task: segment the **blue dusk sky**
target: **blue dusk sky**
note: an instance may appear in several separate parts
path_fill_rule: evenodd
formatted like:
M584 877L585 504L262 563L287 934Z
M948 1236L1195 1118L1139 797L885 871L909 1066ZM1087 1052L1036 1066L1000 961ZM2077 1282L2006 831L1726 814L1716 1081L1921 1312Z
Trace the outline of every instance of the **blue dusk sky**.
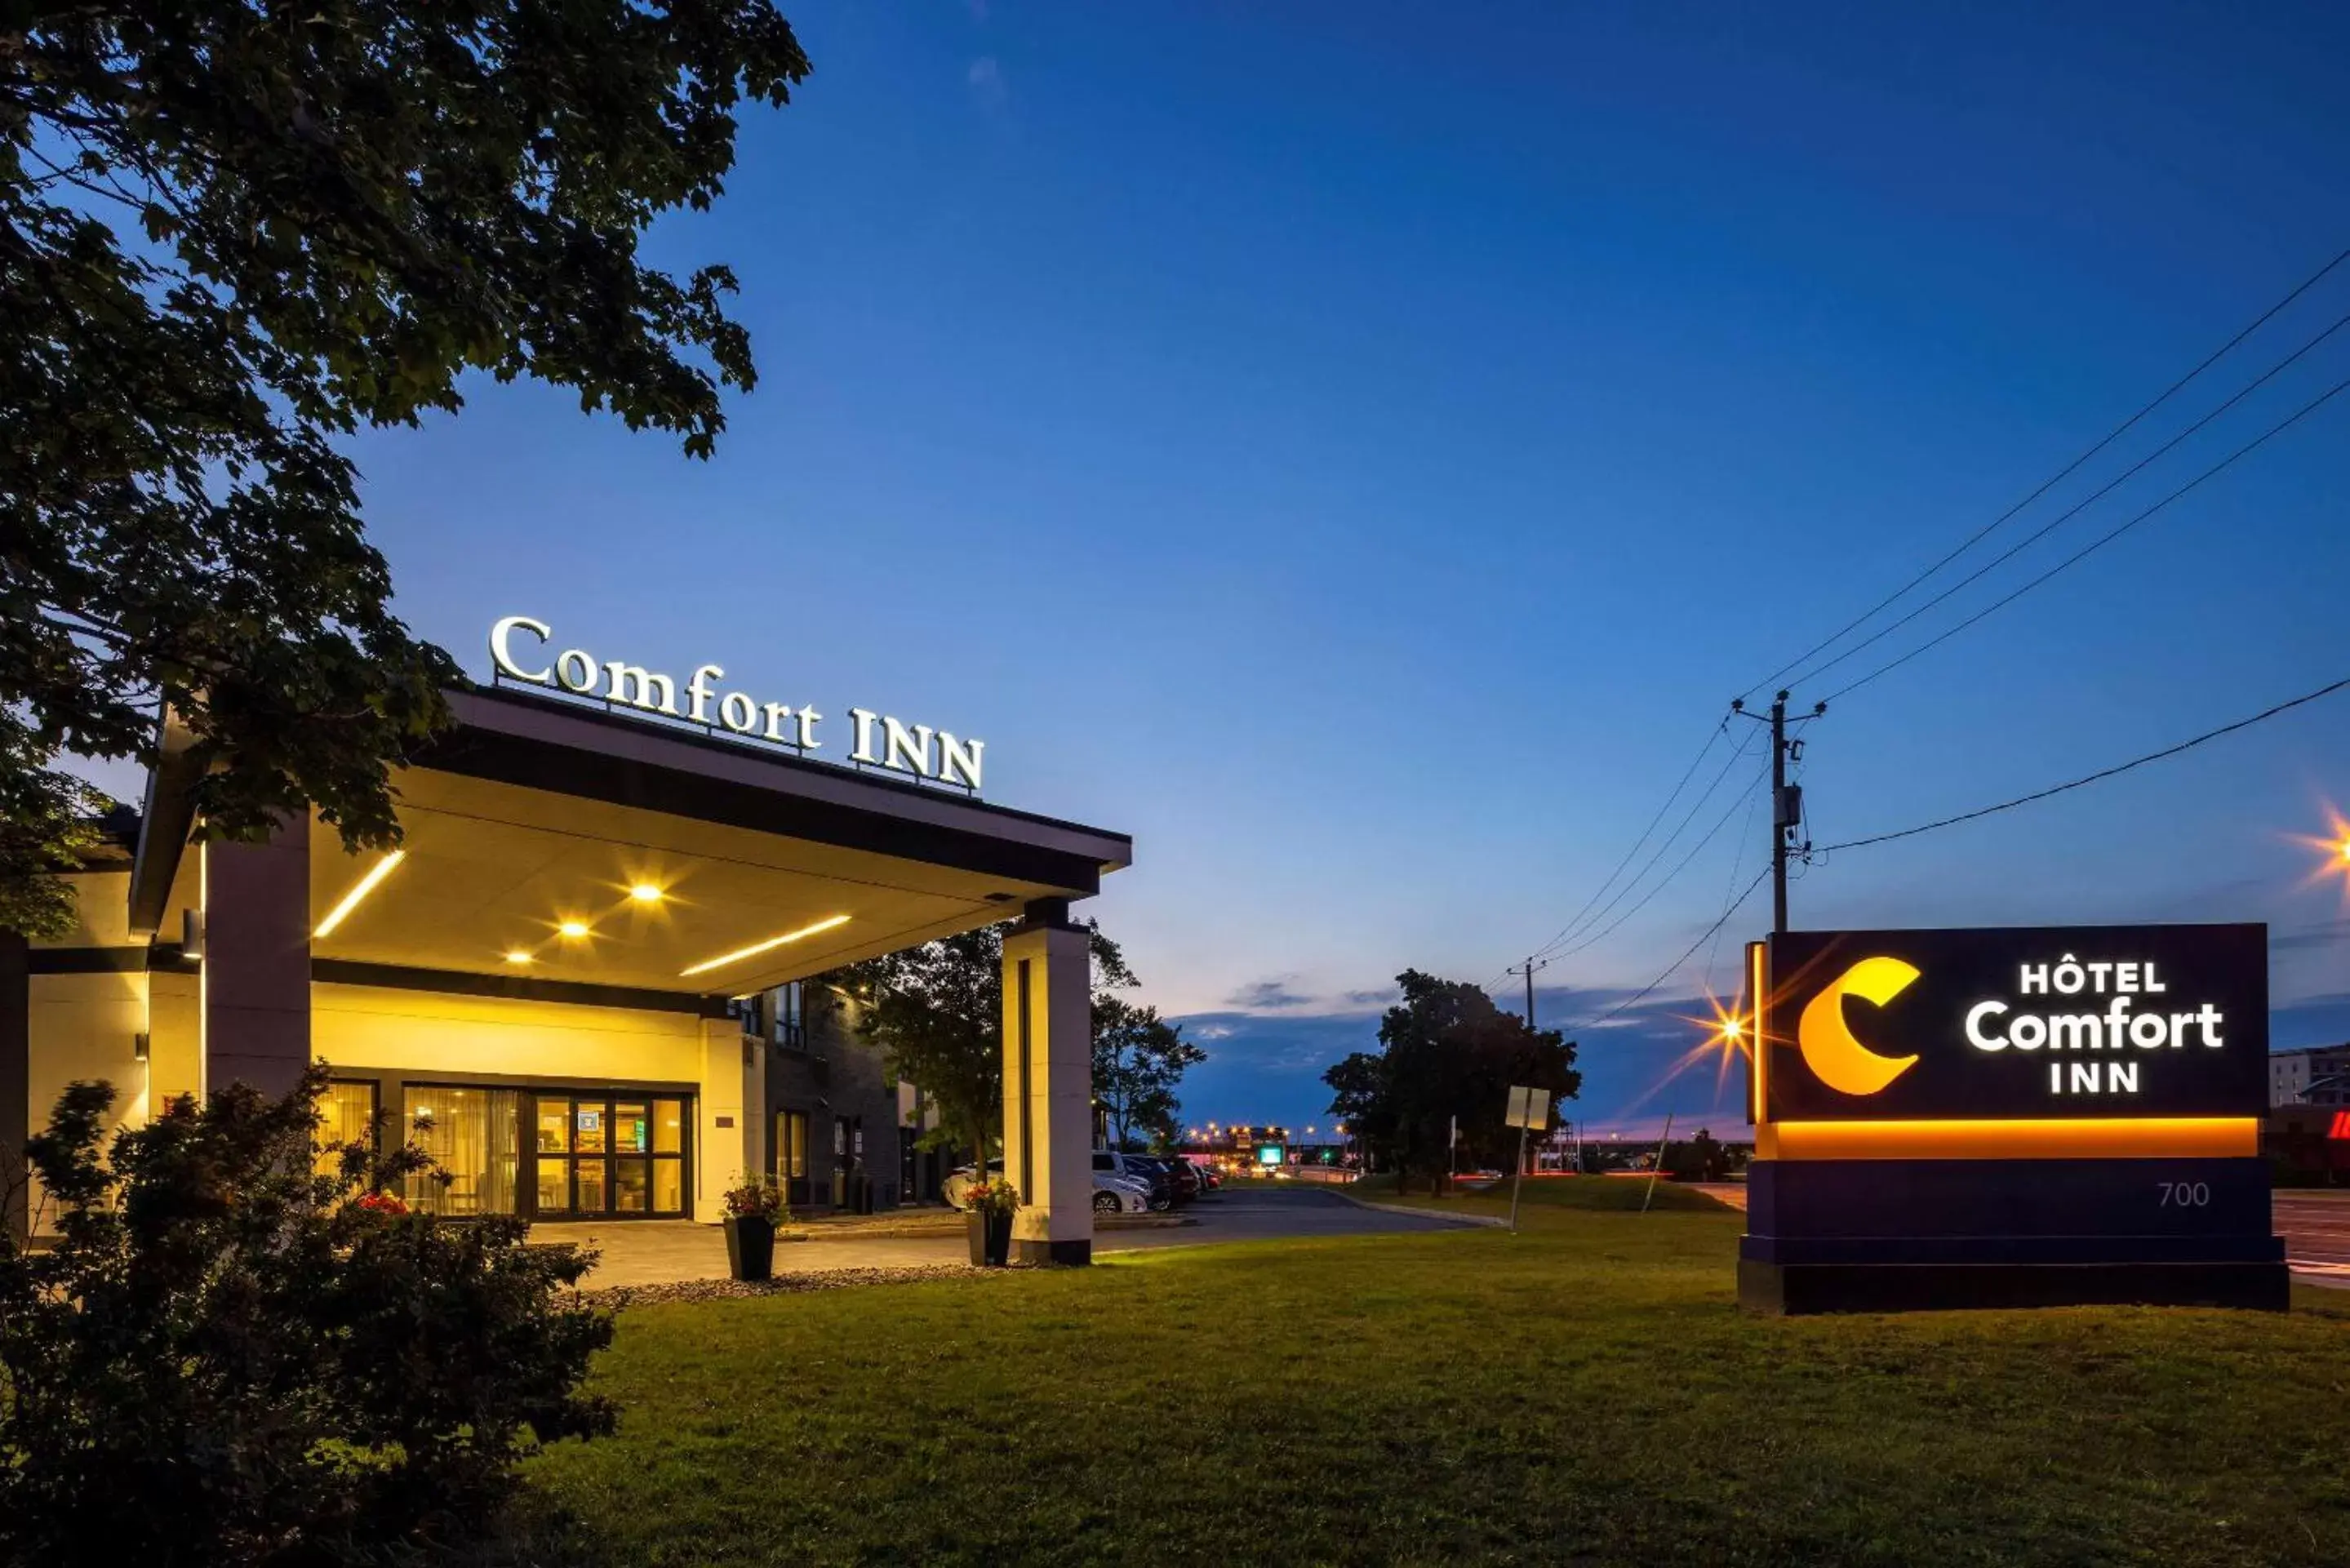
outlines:
M1193 1120L1316 1121L1325 1064L1372 1042L1383 997L1407 965L1483 982L1570 924L1739 694L1986 524L2350 244L2350 10L2339 5L1791 5L786 4L816 71L788 109L751 114L723 203L661 222L648 248L661 265L733 265L763 375L706 464L543 387L471 383L465 412L359 441L368 515L411 623L484 675L488 623L528 612L598 653L681 671L711 659L750 691L873 707L986 739L990 798L1131 832L1138 857L1094 905L1161 1006L1211 1051L1185 1096ZM2086 774L2350 674L2349 393L2054 581L1835 704L1809 732L1803 778L1820 843L1908 826ZM2272 922L2278 1046L2350 1035L2350 909L2306 842L2350 796L2350 694L2047 805L1807 867L1793 888L1798 926L2245 919ZM1769 910L1760 894L1638 1008L1587 1027L1683 952L1762 864L1749 750L1648 879L1693 857L1638 912L1543 971L1543 1021L1575 1025L1588 1077L1579 1116L1604 1128L1737 1115L1708 1070L1654 1088ZM2128 518L2350 374L2346 329L2012 562L1796 694L1805 707ZM1961 566L2047 523L2350 310L2348 263Z

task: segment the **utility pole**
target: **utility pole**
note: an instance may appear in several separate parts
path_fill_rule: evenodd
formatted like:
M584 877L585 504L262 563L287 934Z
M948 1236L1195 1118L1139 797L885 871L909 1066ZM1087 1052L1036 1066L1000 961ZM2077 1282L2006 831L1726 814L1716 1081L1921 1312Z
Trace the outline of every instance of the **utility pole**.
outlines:
M1524 1018L1530 1033L1535 1027L1534 976L1539 970L1547 968L1549 960L1538 960L1530 954L1523 965L1511 967L1507 973L1523 975L1525 981L1525 999Z
M1786 690L1778 691L1770 711L1772 762L1772 795L1773 822L1772 869L1773 901L1773 934L1783 933L1788 929L1786 856L1789 826L1787 808L1785 715Z
M1801 739L1789 740L1786 720L1787 690L1777 691L1769 712L1771 756L1773 921L1773 934L1788 930L1787 866L1790 852L1807 854L1812 846L1808 841L1796 842L1803 826L1802 787L1787 783L1787 764L1801 758L1804 742ZM1742 698L1731 701L1732 713L1761 722L1760 716L1745 712ZM1809 718L1824 716L1827 707L1825 701L1815 703Z

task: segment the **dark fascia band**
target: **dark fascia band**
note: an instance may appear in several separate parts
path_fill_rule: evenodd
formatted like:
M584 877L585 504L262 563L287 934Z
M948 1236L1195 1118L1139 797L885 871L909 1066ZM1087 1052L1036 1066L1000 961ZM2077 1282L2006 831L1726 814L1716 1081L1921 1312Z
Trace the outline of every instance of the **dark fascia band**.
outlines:
M797 795L623 756L483 729L460 729L432 746L418 763L432 770L793 837L1059 888L1075 897L1090 897L1099 890L1100 866L1084 855L1006 840L879 810ZM887 800L893 791L878 780L873 783L876 800ZM774 767L793 765L775 758Z
M120 972L143 972L151 967L151 949L144 945L136 946L32 949L27 954L26 971L33 974L79 974Z
M707 1018L728 1017L726 998L641 988L313 958L310 968L313 981L577 1005L684 1013Z
M726 998L641 988L313 958L310 968L313 981L591 1006L683 1013L710 1018L728 1016ZM38 975L137 972L178 968L181 951L174 944L151 946L33 949L26 955L26 972Z

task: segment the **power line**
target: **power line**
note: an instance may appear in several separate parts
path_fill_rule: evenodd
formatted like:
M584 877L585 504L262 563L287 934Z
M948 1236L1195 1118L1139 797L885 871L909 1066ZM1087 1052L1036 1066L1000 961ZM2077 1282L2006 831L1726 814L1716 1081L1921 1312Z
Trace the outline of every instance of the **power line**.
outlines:
M1752 736L1742 742L1671 833L1658 844L1655 853L1593 918L1594 922L1603 919L1636 888L1687 829L1723 782L1752 749ZM1598 939L1577 933L1572 939L1565 933L1537 951L1535 957L1564 956L1583 950ZM1690 857L1687 857L1653 887L1639 902L1598 934L1605 937L1673 880L1688 864ZM1720 822L1700 842L1699 848L1720 831ZM1571 939L1576 944L1558 951ZM1733 800L1731 809L1734 810L1738 801Z
M2350 688L2348 677L2214 729L2171 746L2071 781L1987 806L1901 830L1871 836L1827 846L1827 853L1866 846L1909 837L1988 816L2085 786L2185 753L2209 742L2257 724L2309 703Z
M2345 248L2203 360L2022 499L1859 616L1742 693L1744 698L1776 685L1789 671L1798 669L1914 589L2005 524L2114 442L2350 258L2350 248Z
M1649 838L1727 729L1728 723L1726 717L1710 732L1704 745L1630 848L1583 906L1557 934L1536 951L1536 956L1545 953L1571 936Z
M2350 388L2350 378L2340 381L2273 426L2175 490L2006 595L1924 642L1834 692L1825 701L1834 701L1871 682L1970 628L2064 571L2210 480Z
M1724 909L1720 918L1702 932L1678 959L1654 980L1606 1012L1575 1026L1577 1033L1603 1025L1638 1003L1669 979L1704 943L1711 939L1746 902L1769 877L1768 867L1752 880Z
M1643 898L1606 927L1581 939L1576 944L1554 956L1560 958L1571 957L1603 940L1634 916L1676 878L1721 831L1742 804L1755 793L1756 785L1750 785L1739 797L1733 798L1723 814L1666 877L1655 884Z
M2182 443L2350 323L2350 315L2345 315L2137 462L1963 578L1856 643L1798 677L1795 684L1811 681L1947 601L2100 500Z

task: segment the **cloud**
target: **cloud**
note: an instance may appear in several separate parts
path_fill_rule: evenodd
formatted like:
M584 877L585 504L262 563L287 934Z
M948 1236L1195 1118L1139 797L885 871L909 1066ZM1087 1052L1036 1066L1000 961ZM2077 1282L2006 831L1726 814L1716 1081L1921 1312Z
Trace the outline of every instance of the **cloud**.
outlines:
M1295 1008L1310 1004L1314 998L1293 989L1289 983L1291 976L1277 976L1243 986L1226 1001L1228 1006L1253 1011Z
M1008 88L999 64L994 57L987 56L972 60L967 71L967 80L974 103L984 110L994 111L1003 108L1008 99Z
M2327 947L2350 940L2350 918L2322 921L2284 935L2272 935L2270 940L2271 951L2288 951Z
M1396 987L1390 985L1378 989L1348 991L1342 994L1341 1000L1351 1005L1383 1008L1399 1001L1400 993Z
M1277 1012L1215 1012L1175 1019L1210 1056L1187 1075L1180 1090L1186 1120L1305 1126L1326 1115L1331 1095L1321 1074L1351 1053L1378 1051L1378 1013L1362 1010L1305 1012L1293 1005ZM1597 1032L1585 1031L1577 1055L1584 1088L1563 1112L1596 1134L1652 1135L1669 1109L1677 1126L1707 1126L1725 1138L1744 1134L1745 1075L1742 1063L1721 1075L1711 1057L1674 1070L1701 1034L1688 1019L1708 1013L1699 997L1646 998ZM1603 1011L1629 995L1628 990L1576 992L1570 1010L1563 994L1555 1007L1544 992L1537 1000L1545 1016L1557 1020Z

